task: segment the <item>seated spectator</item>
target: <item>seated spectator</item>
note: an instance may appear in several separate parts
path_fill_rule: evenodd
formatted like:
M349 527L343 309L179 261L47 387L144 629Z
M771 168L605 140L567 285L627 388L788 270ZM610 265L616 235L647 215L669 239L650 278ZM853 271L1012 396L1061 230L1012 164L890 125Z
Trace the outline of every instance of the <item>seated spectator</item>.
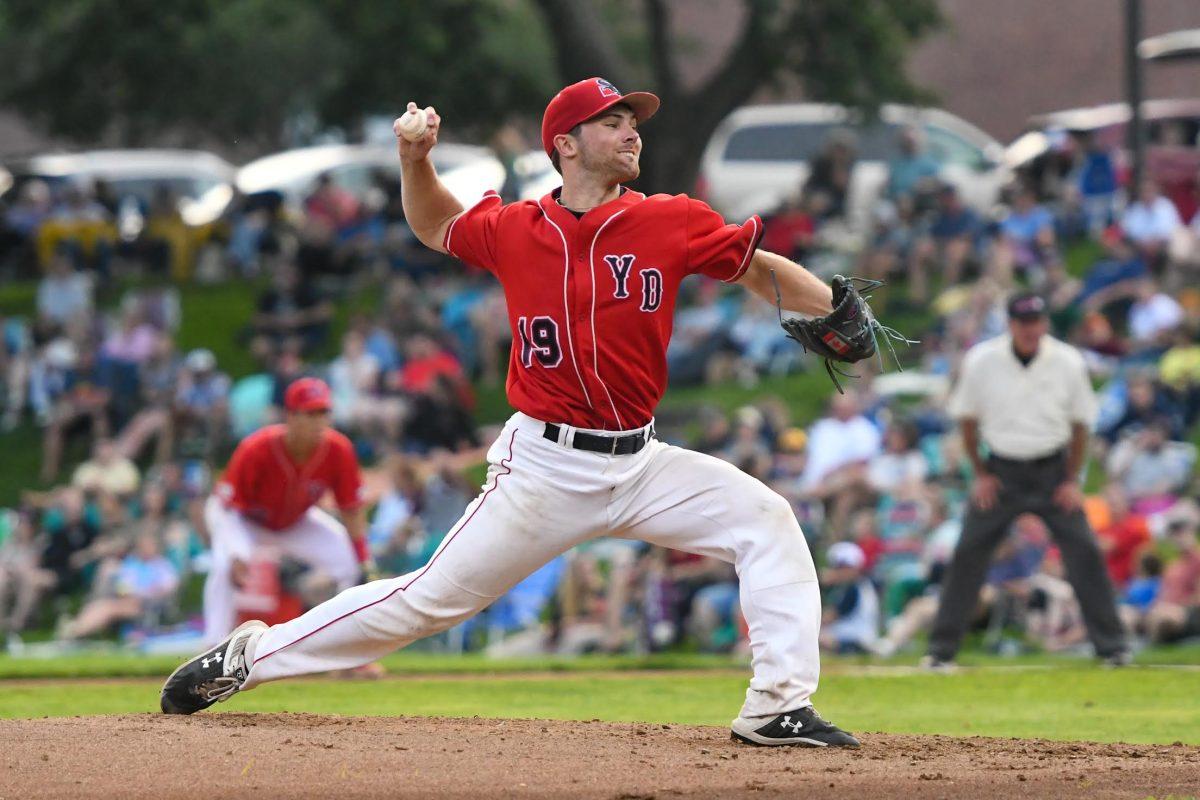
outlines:
M870 460L867 470L867 483L876 493L907 497L917 496L922 489L929 470L927 461L917 446L917 429L911 422L900 420L889 425L883 437L883 451Z
M828 134L821 151L812 162L809 176L803 188L805 194L820 194L823 198L822 219L845 218L847 214L847 200L850 193L853 174L857 156L857 136L849 128L835 128ZM772 250L782 254L787 255L786 251Z
M1130 378L1127 385L1124 410L1121 415L1107 425L1100 428L1099 432L1109 444L1114 444L1124 436L1135 432L1151 422L1164 421L1169 425L1168 436L1173 440L1182 438L1183 428L1182 413L1170 395L1159 386L1150 373L1138 372Z
M937 188L940 167L937 161L926 152L923 132L918 126L910 125L902 128L897 141L899 154L889 161L886 194L887 198L897 203L903 198L913 198L916 208L922 208L926 199L931 197Z
M37 289L36 308L39 319L49 324L51 330L60 331L75 318L91 314L94 302L94 290L92 278L88 274L76 271L68 250L62 246L55 252Z
M209 454L223 442L228 426L228 398L231 386L230 378L224 373L217 370L216 357L209 351L202 348L188 352L181 372L175 398L175 420L182 442Z
M1093 234L1098 233L1112 223L1119 185L1113 157L1092 132L1083 131L1075 134L1077 159L1074 177L1081 197L1088 228Z
M1065 579L1061 555L1057 548L1051 548L1042 561L1039 570L1021 587L1014 587L1020 599L1024 600L1024 618L1027 636L1046 652L1059 652L1083 644L1088 639L1081 609L1071 586Z
M1129 333L1135 348L1142 350L1161 350L1167 345L1176 328L1183 323L1185 316L1182 306L1174 298L1162 291L1152 279L1145 279L1140 283L1135 301L1129 310L1128 321Z
M385 469L389 483L374 510L368 531L368 542L377 566L387 574L401 575L419 567L426 548L426 536L419 513L424 503L423 487L414 462L406 456L392 455L385 460Z
M382 436L384 441L395 443L399 438L401 422L405 411L405 404L399 397L382 395L379 390L381 379L381 368L378 360L366 350L364 337L358 331L349 331L343 337L341 354L329 365L329 381L333 398L333 419L338 428L360 432L369 437Z
M1200 345L1186 329L1180 327L1173 335L1170 348L1164 353L1159 363L1159 378L1164 387L1168 390L1179 405L1183 415L1184 427L1189 428L1200 419Z
M173 452L175 424L173 406L177 391L181 365L170 336L158 336L152 355L139 367L140 408L117 436L117 450L123 457L137 459L151 437L155 440L154 461L161 464L169 460Z
M1013 270L1029 275L1030 279L1036 284L1043 278L1043 269L1048 262L1057 258L1055 229L1053 215L1043 206L1039 204L1034 190L1023 184L1018 184L1014 191L1012 207L1007 216L1000 222L1000 236L994 247L991 267L994 278L1006 286L1010 283Z
M1121 226L1125 233L1134 243L1148 264L1157 271L1162 269L1171 240L1183 230L1183 224L1175 205L1161 194L1158 184L1152 178L1144 178L1139 185L1136 198L1126 209L1121 220Z
M150 359L157 349L160 336L160 332L143 319L136 297L130 295L122 305L119 322L115 329L106 337L101 348L101 353L104 358L136 368Z
M977 214L964 203L957 189L952 184L945 184L938 191L935 212L926 233L915 242L909 261L909 277L908 294L913 302L924 302L928 296L928 270L933 267L946 287L960 283L965 265L974 254L977 238L982 232L982 224Z
M349 229L358 222L360 211L359 203L352 193L336 184L329 173L321 173L318 177L314 191L304 200L304 209L307 220L311 223L318 223L336 233Z
M781 207L762 221L764 230L761 247L765 250L779 254L798 262L803 262L816 243L816 221L802 198L789 198Z
M673 335L668 345L667 354L668 369L672 383L680 385L696 385L716 382L726 376L736 351L727 333L731 322L725 309L720 302L720 284L713 280L704 280L689 287L695 291L694 303L678 304L676 310Z
M102 583L96 596L88 602L74 619L66 623L62 631L62 638L70 640L86 637L105 631L116 623L134 621L163 610L164 605L172 599L179 585L179 575L175 567L163 554L159 540L150 533L138 537L134 551L122 559L109 580Z
M919 227L915 202L911 196L905 195L894 201L883 201L875 206L870 244L865 249L861 257L862 269L869 278L885 280L894 275L903 274L910 262L918 241Z
M69 488L56 491L46 498L45 509L42 514L41 523L46 534L46 544L42 553L40 566L53 575L52 588L57 595L67 595L83 587L85 582L82 567L82 559L77 556L92 546L101 533L101 522L96 509L87 503L82 493L74 489Z
M1145 620L1150 610L1156 602L1161 586L1163 567L1162 559L1152 551L1144 551L1138 559L1135 574L1119 600L1120 604L1118 610L1123 623L1131 633L1145 635Z
M5 638L6 647L10 655L19 653L22 648L21 634L29 624L38 608L38 602L43 593L55 584L55 576L41 567L41 556L45 546L44 537L39 535L30 515L8 512L11 518L9 536L0 541L0 632Z
M1110 476L1119 483L1130 499L1134 512L1149 514L1164 510L1173 504L1191 476L1196 457L1195 447L1189 444L1169 441L1170 424L1167 420L1157 419L1146 424L1138 434L1128 438L1112 450L1108 458L1107 467Z
M253 327L256 335L264 336L276 347L291 339L299 339L302 343L304 352L311 352L324 342L332 315L332 306L321 298L308 282L302 280L300 271L291 264L281 264L274 274L271 287L259 296Z
M140 479L137 468L128 458L122 457L111 439L100 439L95 442L92 458L78 466L72 475L71 486L85 493L106 494L122 500L127 499L137 491Z
M394 387L410 395L418 395L431 393L440 377L448 379L453 386L460 387L464 399L470 396L460 362L451 351L441 346L431 335L422 333L412 335L405 345L405 362L398 372L392 379Z
M428 389L413 397L410 413L404 426L404 435L406 446L410 451L425 452L436 449L458 452L468 448L478 448L480 443L476 424L468 408L463 402L459 384L446 374L436 375Z
M830 507L828 517L834 529L843 527L852 508L859 506L869 491L866 481L868 463L881 452L881 439L878 429L861 413L859 395L850 388L843 394L835 394L830 400L830 413L816 422L809 431L807 447L808 456L801 482L801 490L806 497L825 501Z
M1132 512L1128 499L1120 486L1111 482L1104 489L1103 495L1107 509L1106 519L1102 520L1103 524L1093 524L1101 551L1104 556L1109 575L1118 593L1125 589L1133 577L1135 564L1141 552L1152 540L1146 517Z
M879 600L873 583L864 573L865 557L860 547L851 542L838 542L831 546L826 557L826 566L821 575L821 582L827 593L819 641L822 648L839 653L869 653L877 640L880 621Z
M764 437L766 421L762 411L752 406L744 406L735 412L732 438L718 456L743 471L761 478L765 478L770 469L772 461L770 449Z
M1178 557L1165 567L1158 594L1145 619L1146 629L1151 642L1166 643L1193 636L1200 636L1200 542L1197 537L1196 521L1180 519L1172 522L1168 530L1168 540L1178 551Z
M41 476L42 482L50 482L58 474L65 437L79 422L90 420L93 440L109 436L109 422L108 415L111 393L107 380L97 363L95 351L88 347L77 353L71 343L64 340L61 356L63 366L61 390L55 398L43 439L43 454Z
M1146 264L1133 242L1114 227L1102 235L1101 241L1105 249L1105 256L1090 267L1085 275L1079 292L1073 300L1087 310L1101 311L1116 303L1130 300L1136 297L1142 281L1150 276Z

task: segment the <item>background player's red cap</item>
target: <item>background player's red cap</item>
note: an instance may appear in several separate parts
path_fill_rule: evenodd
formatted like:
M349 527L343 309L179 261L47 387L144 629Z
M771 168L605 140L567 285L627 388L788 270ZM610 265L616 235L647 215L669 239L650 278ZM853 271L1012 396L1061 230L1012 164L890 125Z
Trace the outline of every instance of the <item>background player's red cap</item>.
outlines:
M317 378L305 377L296 380L289 385L285 393L284 402L287 411L296 412L326 411L331 408L331 392L329 386L323 381Z
M660 100L656 95L646 92L632 92L624 95L610 82L602 78L592 77L568 86L556 94L546 107L542 125L542 143L547 156L552 155L555 150L554 137L561 134L567 134L577 125L620 103L627 104L633 111L639 123L653 116L660 106Z

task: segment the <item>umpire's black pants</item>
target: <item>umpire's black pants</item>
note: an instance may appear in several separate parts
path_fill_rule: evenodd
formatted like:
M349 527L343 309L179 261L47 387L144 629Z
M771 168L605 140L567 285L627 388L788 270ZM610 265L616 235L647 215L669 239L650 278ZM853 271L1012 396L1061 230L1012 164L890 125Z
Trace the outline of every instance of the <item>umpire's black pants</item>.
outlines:
M927 650L933 657L947 661L953 659L978 601L978 596L994 551L1007 534L1015 518L1023 513L1033 513L1043 519L1061 552L1067 578L1079 600L1089 636L1099 657L1112 655L1126 650L1125 634L1116 610L1112 585L1096 541L1082 509L1066 512L1053 503L1053 492L1065 479L1066 454L1062 452L1034 461L1018 461L994 457L988 460L989 470L1001 481L997 501L988 511L970 504L959 541L950 564Z

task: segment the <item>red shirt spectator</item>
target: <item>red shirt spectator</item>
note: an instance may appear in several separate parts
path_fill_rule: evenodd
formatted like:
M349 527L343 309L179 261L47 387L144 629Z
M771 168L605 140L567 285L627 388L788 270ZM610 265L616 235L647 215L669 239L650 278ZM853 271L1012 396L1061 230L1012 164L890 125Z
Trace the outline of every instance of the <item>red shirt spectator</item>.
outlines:
M1134 575L1136 558L1140 551L1152 538L1145 518L1135 514L1128 514L1113 521L1110 525L1096 530L1101 550L1104 554L1109 575L1117 589L1123 588Z

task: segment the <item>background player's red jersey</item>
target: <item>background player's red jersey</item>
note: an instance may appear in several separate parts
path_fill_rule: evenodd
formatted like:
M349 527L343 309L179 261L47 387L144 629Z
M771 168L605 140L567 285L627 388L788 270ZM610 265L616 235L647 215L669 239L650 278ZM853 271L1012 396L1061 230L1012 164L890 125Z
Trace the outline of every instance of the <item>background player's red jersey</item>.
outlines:
M301 465L293 461L284 444L285 425L272 425L253 433L239 444L216 491L225 503L259 525L274 530L283 530L293 525L330 490L333 494L340 510L350 510L360 505L362 482L359 465L350 440L335 430L326 430L319 445L310 458Z

